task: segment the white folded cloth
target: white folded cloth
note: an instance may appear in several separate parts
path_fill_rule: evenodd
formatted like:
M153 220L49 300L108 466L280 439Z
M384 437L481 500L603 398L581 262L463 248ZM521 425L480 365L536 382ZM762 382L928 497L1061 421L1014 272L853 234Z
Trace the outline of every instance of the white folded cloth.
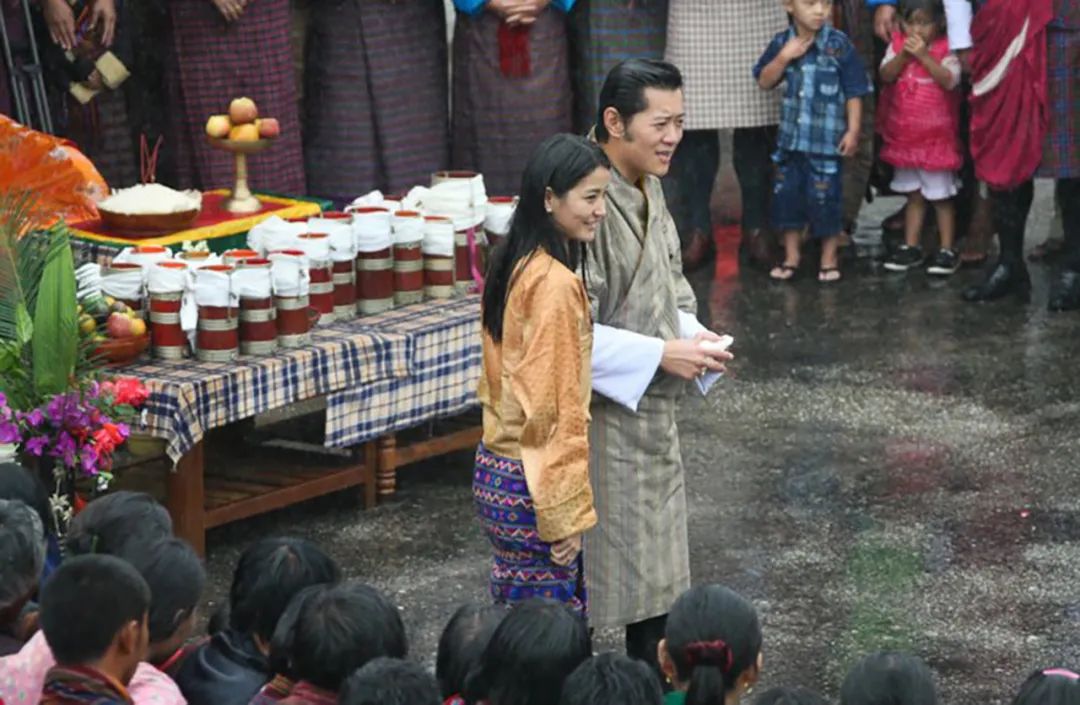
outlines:
M223 307L236 305L238 298L232 290L231 279L231 272L217 269L201 268L194 271L194 281L195 301L198 306L206 306Z
M330 241L327 233L323 232L311 232L303 235L298 238L297 248L305 253L309 262L314 263L325 263L330 261Z
M270 298L272 290L272 282L271 269L265 267L242 267L234 271L232 278L232 286L238 298Z
M286 221L277 216L271 216L255 226L248 232L247 243L249 248L257 251L264 256L273 251L292 248L296 246L299 235L308 231L308 227L306 223Z
M303 296L309 294L310 275L306 256L295 255L282 252L274 252L269 257L271 264L271 277L273 293L278 296Z
M101 291L104 295L127 300L137 300L142 298L144 287L144 278L143 267L130 269L114 270L107 273L102 277Z
M392 236L391 213L386 210L374 210L372 211L354 213L352 229L355 244L358 252L377 252L389 248L392 243Z
M351 212L352 208L373 207L381 206L384 201L384 196L380 190L375 190L362 196L355 198L348 207L344 208L346 212Z
M182 261L170 260L166 263L156 263L148 268L147 289L150 294L159 294L183 292L192 288L193 276L189 267ZM183 263L182 267L174 266ZM162 266L164 264L172 266Z
M451 257L454 255L455 241L455 232L452 220L439 218L429 218L425 222L422 250L424 255Z
M496 235L505 236L509 234L510 227L517 205L517 199L511 202L499 202L489 201L487 204L484 225L486 231Z
M394 244L421 243L424 237L424 218L418 215L411 215L407 216L396 214L392 217L392 222L393 240Z

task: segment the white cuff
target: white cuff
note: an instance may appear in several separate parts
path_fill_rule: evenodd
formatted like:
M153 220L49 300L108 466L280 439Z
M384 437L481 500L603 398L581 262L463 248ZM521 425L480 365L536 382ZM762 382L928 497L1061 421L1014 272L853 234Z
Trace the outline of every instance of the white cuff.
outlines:
M692 338L699 333L708 330L695 316L680 310L678 313L680 326L680 337L686 339ZM722 376L722 373L710 371L698 377L694 380L697 387L704 397L710 389Z
M663 340L627 330L594 323L594 336L592 356L592 387L594 391L636 412L639 403L659 368L665 344Z

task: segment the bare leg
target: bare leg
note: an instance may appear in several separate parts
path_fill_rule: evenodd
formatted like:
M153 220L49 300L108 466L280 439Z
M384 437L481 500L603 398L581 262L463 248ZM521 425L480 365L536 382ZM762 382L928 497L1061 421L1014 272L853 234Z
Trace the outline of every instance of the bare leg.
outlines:
M955 205L952 198L933 202L936 213L937 222L940 239L940 248L952 251L954 249L955 241L955 233L956 211Z
M819 280L823 282L831 282L838 281L841 277L838 267L838 250L840 242L839 234L822 239L821 250L821 256L819 276Z
M905 244L909 247L920 247L922 238L922 228L925 216L926 201L921 192L915 191L908 194L907 206L905 210Z
M801 232L797 230L788 230L783 233L783 242L785 250L785 254L784 261L782 266L775 267L771 270L770 275L773 279L784 280L791 279L799 265L801 254Z

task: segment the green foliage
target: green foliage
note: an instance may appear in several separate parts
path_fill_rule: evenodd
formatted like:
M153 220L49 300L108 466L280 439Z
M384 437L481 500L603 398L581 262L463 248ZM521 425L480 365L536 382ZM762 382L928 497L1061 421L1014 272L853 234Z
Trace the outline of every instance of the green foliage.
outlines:
M25 409L35 406L46 397L67 389L79 363L82 368L88 362L79 349L76 294L72 253L67 229L62 223L29 236L40 216L30 195L22 193L0 194L0 390L6 394L14 408Z

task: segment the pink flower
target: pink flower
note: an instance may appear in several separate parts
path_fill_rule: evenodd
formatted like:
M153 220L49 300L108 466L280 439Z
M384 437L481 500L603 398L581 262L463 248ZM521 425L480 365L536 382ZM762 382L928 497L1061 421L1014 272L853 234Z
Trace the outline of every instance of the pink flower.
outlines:
M145 386L137 379L133 377L126 377L115 380L115 402L118 404L129 405L135 407L139 407L144 404L148 396L148 392Z

